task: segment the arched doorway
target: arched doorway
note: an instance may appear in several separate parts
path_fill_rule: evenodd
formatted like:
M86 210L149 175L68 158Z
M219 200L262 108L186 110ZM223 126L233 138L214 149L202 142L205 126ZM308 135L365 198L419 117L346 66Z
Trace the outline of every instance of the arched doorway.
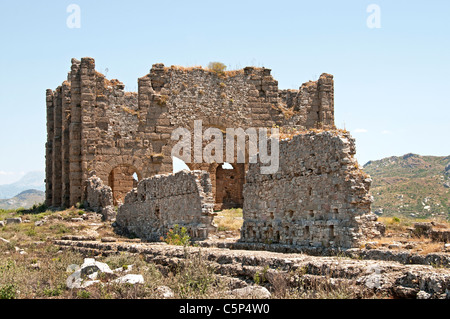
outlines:
M125 164L121 164L112 169L109 175L108 180L108 184L111 188L113 193L113 200L115 206L120 205L123 203L126 195L129 191L136 187L138 182L141 178L141 174L136 168L131 165Z
M216 183L215 206L215 210L218 210L234 208L243 208L243 187L245 180L245 169L244 164L233 164L225 163L217 167L216 174Z

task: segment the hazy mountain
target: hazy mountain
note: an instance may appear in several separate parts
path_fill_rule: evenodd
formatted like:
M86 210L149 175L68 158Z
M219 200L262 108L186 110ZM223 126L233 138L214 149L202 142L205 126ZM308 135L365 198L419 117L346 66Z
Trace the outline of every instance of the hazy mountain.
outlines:
M28 173L22 177L19 181L10 184L0 185L0 199L9 199L26 190L33 189L43 191L45 191L45 185L44 181L45 177L45 173L42 171L34 171Z
M371 176L373 180L371 192L374 197L374 202L372 206L373 211L381 211L386 215L393 216L407 215L414 217L422 217L437 216L450 217L450 156L445 157L435 156L423 156L409 153L403 156L394 156L374 161L370 161L364 165L363 170Z
M0 200L0 209L9 209L26 208L30 208L35 204L39 204L44 202L45 198L45 192L38 190L33 189L24 191L10 199L4 199Z

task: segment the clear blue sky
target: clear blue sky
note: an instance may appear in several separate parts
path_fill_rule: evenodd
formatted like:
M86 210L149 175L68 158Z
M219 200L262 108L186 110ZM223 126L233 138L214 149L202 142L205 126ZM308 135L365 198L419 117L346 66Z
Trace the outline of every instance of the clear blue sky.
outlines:
M11 1L1 0L0 5L0 105L1 129L0 184L16 180L25 172L44 169L46 130L45 125L45 89L57 87L65 79L70 68L70 58L95 57L98 72L109 68L108 78L117 78L125 83L127 90L136 91L137 78L147 74L153 64L159 62L169 65L206 65L211 61L221 61L233 69L252 65L270 67L281 88L298 88L303 82L316 79L323 71L335 76L335 113L337 126L348 129L357 140L357 158L361 165L370 160L412 152L424 155L450 155L450 0L415 1L356 1L264 1L260 0L218 1L78 1ZM69 29L66 24L68 5L73 3L81 7L81 29ZM368 28L366 21L370 14L366 10L371 3L379 5L381 28Z

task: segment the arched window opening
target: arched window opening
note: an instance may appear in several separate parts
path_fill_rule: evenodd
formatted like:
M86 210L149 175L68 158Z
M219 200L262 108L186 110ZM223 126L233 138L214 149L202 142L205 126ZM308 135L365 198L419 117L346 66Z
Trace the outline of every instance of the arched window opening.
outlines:
M123 204L126 194L134 188L137 187L138 182L142 178L140 173L135 167L126 164L122 164L117 166L110 172L108 180L108 184L111 188L113 192L113 201L115 206Z

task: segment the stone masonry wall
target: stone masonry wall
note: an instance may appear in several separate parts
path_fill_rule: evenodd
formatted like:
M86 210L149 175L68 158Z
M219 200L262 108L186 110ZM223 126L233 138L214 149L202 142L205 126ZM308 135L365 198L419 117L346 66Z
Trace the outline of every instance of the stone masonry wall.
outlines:
M112 189L108 186L104 185L101 179L94 175L89 178L86 182L86 195L85 204L86 208L92 210L101 214L104 220L110 220L114 219L116 214L113 205L113 196Z
M193 130L194 120L203 120L203 131L210 127L225 128L237 128L287 126L330 129L334 127L333 76L323 73L317 81L311 81L302 85L299 90L289 90L289 95L284 91L278 89L278 83L270 74L272 70L265 68L247 67L242 70L231 71L220 74L201 68L166 67L162 64L154 64L149 73L138 79L138 92L125 92L123 83L117 80L109 80L95 69L95 61L91 58L82 58L81 61L74 59L66 81L55 90L47 90L46 203L51 206L71 206L84 201L86 194L84 185L88 177L94 174L110 186L124 184L129 185L129 176L111 181L111 174L115 168L126 166L140 178L145 178L160 174L172 172L171 150L175 142L170 139L172 131L180 126ZM214 193L216 189L215 169L201 167L211 173ZM124 192L115 195L117 202L122 201ZM116 173L115 178L122 175Z
M216 230L212 223L214 215L213 211L214 201L212 196L211 181L207 172L199 171L181 171L175 174L159 175L141 180L136 187L126 195L124 204L119 207L116 222L118 226L141 238L154 241L159 240L161 236L165 236L168 231L176 225L186 228L193 239L207 238L209 231Z
M326 131L319 133L308 133L295 136L290 140L280 141L280 163L278 173L270 175L260 174L260 164L249 164L244 191L243 226L241 230L241 242L272 243L322 248L344 248L357 247L362 240L380 235L375 216L370 210L372 198L369 194L371 179L360 170L354 157L355 151L354 141L349 134L336 131Z

